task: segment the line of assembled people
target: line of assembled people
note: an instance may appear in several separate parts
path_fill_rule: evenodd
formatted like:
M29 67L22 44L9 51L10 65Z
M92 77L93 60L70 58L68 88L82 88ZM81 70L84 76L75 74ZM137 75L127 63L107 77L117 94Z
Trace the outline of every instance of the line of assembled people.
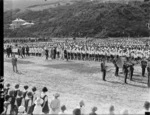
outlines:
M4 99L4 110L2 114L3 115L34 115L43 114L62 115L69 114L69 112L67 112L67 108L66 105L61 104L61 102L59 98L60 94L58 93L53 94L54 98L50 101L48 97L48 91L47 87L43 87L41 93L38 93L38 91L36 87L32 87L32 88L30 91L28 85L23 86L24 90L21 90L21 88L19 84L16 84L14 88L10 86L9 82L4 88L4 95L3 93ZM85 110L86 112L85 105L85 104L83 100L82 99L79 103L79 106L74 109L70 114L77 115L85 115ZM144 104L145 111L144 109L145 115L149 115L150 114L149 109L150 111L150 102L146 101ZM91 108L91 113L90 111L89 115L97 115L97 112L95 112L99 109L95 106ZM115 115L115 108L112 104L109 109L109 111L108 115ZM126 109L121 112L122 115L129 115L129 113L127 109Z

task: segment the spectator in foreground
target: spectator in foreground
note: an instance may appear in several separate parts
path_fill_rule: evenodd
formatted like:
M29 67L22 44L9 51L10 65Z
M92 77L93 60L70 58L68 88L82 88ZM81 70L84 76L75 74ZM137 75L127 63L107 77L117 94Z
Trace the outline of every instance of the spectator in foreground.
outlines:
M10 85L9 82L6 86L6 88L4 88L4 94L5 96L9 94Z
M25 111L25 107L24 106L20 106L18 109L18 114L16 115L24 115Z
M66 114L65 110L66 112L66 106L64 105L62 106L61 107L61 112L59 112L59 115Z
M44 87L42 90L41 97L43 100L42 108L42 112L45 114L48 114L49 112L48 99L48 98L47 94L46 94L48 90L47 87Z
M58 114L60 110L60 100L58 98L60 95L57 93L53 95L54 97L55 98L51 101L50 105L51 109L51 114Z
M41 105L43 104L43 100L41 98L37 98L35 101L35 106L33 111L33 115L42 114L43 114L42 110L42 106Z
M88 115L98 115L96 114L97 108L98 107L93 107L92 110L92 112Z
M8 94L5 98L4 106L4 110L3 114L6 115L10 115L11 113L12 108L11 107L11 98Z
M73 110L73 115L81 115L81 111L80 108L77 108Z
M114 107L115 106L111 105L109 111L109 115L115 115L114 111L115 111Z
M123 110L122 115L129 115L128 110L124 109L126 110Z
M149 110L150 106L150 102L146 101L144 104L145 111L145 115L150 115L150 111Z
M16 98L19 91L20 91L19 88L19 84L16 84L15 86L14 97Z
M79 106L80 104L81 115L84 115L85 113L85 104L83 100L81 102L80 100Z

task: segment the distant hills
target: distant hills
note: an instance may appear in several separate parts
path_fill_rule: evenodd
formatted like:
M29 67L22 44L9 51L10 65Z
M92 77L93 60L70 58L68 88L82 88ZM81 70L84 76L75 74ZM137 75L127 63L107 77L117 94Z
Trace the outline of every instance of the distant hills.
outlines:
M138 2L131 1L127 4L126 4L122 2L114 3L116 2L111 2L103 3L98 0L98 1L89 2L85 1L70 1L68 0L68 2L63 3L63 1L55 3L45 4L41 4L40 7L49 5L53 6L49 8L43 8L43 10L39 10L39 5L30 5L30 8L29 6L24 10L23 11L19 9L6 11L4 13L4 36L7 37L30 37L32 36L37 37L41 36L52 37L87 37L99 37L97 38L106 37L129 37L127 36L136 37L145 37L150 35L150 30L148 30L147 24L150 18L150 2L142 2L138 1ZM32 21L36 24L34 26L28 29L23 28L15 30L10 30L9 31L8 26L14 18L21 18L28 21Z

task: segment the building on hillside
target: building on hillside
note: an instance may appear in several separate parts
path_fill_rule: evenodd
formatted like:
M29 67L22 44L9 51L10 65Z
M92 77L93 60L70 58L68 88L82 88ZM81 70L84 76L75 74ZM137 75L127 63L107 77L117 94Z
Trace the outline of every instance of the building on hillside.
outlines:
M34 25L34 23L30 23L25 21L25 20L17 18L15 21L14 19L10 25L10 29L14 29L22 27L32 27L30 26Z

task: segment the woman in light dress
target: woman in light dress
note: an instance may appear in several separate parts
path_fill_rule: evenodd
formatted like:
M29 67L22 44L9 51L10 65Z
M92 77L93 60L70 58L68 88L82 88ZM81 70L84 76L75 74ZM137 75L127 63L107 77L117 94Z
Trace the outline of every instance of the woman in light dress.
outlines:
M35 101L35 106L33 111L33 115L41 114L45 114L42 112L42 106L41 106L43 103L43 98L42 100L39 96Z
M53 95L54 97L55 98L51 101L50 106L51 110L51 114L53 114L57 115L60 111L60 100L58 98L60 95L57 93Z

